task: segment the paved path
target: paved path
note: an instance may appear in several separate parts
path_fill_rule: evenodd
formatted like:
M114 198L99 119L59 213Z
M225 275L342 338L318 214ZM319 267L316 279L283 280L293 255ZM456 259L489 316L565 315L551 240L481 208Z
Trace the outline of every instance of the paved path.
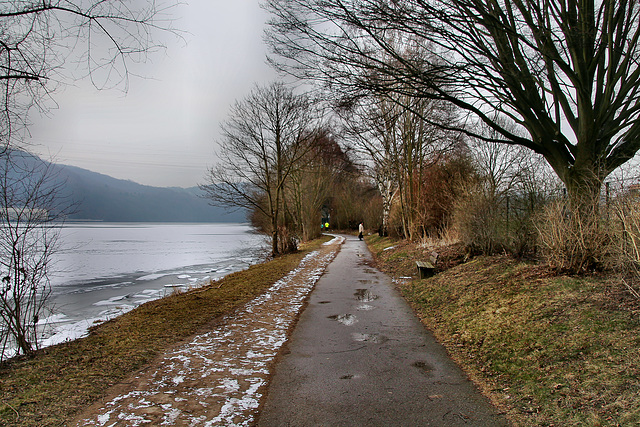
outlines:
M275 370L265 403L258 420L258 426L494 426L508 425L505 421L449 358L444 350L425 329L396 290L388 277L367 264L371 257L365 244L354 237L348 237L340 252L317 284Z

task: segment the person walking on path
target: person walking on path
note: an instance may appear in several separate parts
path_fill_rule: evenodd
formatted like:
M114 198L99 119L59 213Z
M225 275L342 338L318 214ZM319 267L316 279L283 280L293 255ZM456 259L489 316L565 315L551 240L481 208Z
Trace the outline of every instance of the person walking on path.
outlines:
M258 426L476 426L507 426L507 421L474 386L448 356L445 350L423 326L393 285L389 277L370 266L370 252L348 236L340 251L317 283L308 304L283 351L277 364L257 421Z
M358 234L359 240L363 240L364 227L362 221L359 225L359 236Z

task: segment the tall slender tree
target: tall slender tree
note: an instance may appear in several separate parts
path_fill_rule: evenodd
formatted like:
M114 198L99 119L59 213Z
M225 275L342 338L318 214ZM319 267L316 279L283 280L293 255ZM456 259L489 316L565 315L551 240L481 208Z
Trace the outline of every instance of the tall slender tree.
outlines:
M388 95L360 99L357 105L351 105L347 111L341 112L349 141L368 159L370 175L374 180L382 197L383 207L382 221L383 233L387 232L392 205L398 206L401 233L409 239L421 236L424 232L424 224L419 220L426 215L420 211L424 170L436 162L458 142L458 132L443 131L442 127L457 119L448 106L438 101L404 95ZM436 126L423 120L428 116L432 122L439 121L441 126Z

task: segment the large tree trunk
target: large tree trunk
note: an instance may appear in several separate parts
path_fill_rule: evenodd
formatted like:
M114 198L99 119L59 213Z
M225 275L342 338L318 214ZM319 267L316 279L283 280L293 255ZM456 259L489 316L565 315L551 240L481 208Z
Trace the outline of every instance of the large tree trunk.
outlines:
M603 262L608 240L600 220L600 193L604 178L602 174L597 173L597 169L588 165L580 167L575 166L566 170L563 179L567 189L567 198L564 212L561 212L562 218L551 218L559 224L564 224L562 250L565 267L573 271L578 272L600 268Z
M607 172L591 161L582 161L576 160L575 164L560 171L556 171L566 186L569 205L571 211L577 214L586 215L597 217L599 210L600 194Z

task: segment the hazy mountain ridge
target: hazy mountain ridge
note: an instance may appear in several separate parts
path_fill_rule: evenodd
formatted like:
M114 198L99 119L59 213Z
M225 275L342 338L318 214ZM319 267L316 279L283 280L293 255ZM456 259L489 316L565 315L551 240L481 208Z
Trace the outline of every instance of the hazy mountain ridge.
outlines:
M56 181L63 183L62 197L68 198L74 205L73 214L67 219L74 220L93 220L111 222L246 222L245 212L229 212L222 208L210 206L207 200L201 197L202 193L199 188L195 187L185 189L176 187L170 188L146 186L127 180L117 179L109 176L73 166L52 163L50 172ZM43 161L32 155L21 155L22 162L28 163Z

